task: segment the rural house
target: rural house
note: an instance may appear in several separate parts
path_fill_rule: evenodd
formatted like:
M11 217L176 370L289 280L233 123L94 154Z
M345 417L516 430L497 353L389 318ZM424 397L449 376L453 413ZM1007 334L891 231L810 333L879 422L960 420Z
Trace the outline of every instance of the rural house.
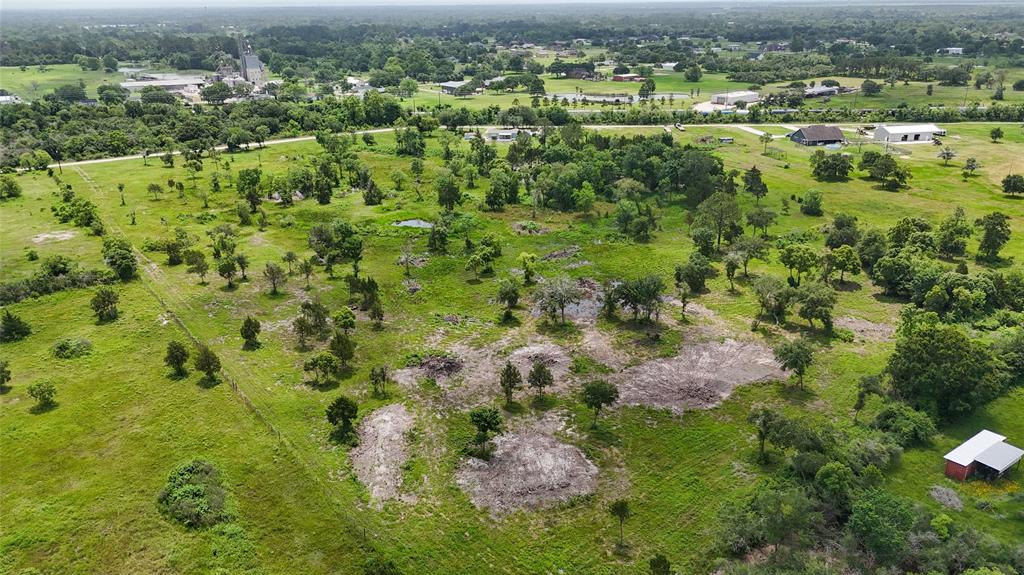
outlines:
M932 142L935 135L944 136L947 132L945 130L938 127L934 124L918 124L916 125L901 125L893 126L881 125L876 128L874 134L874 139L877 142L890 143L907 143Z
M845 139L840 129L834 126L816 125L812 125L797 130L789 135L791 141L807 146L816 146L843 143Z
M978 433L945 455L945 474L949 477L960 481L964 481L973 474L978 474L987 479L999 477L1019 463L1024 455L1024 450L1016 447L1005 442L1006 437L987 430L983 430Z
M612 76L612 81L619 82L642 82L646 79L638 74L634 73L627 73L625 74L617 74Z

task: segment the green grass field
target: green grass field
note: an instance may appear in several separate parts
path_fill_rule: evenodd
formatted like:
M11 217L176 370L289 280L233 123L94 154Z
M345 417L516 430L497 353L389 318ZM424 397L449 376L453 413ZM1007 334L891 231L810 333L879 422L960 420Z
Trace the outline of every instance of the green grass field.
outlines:
M38 99L62 85L84 82L87 96L93 98L97 96L97 87L106 84L118 84L124 80L124 75L118 72L107 73L102 71L83 70L76 64L58 64L47 66L47 70L41 73L37 67L28 67L23 71L17 67L0 67L0 88L20 97L27 101Z
M122 318L98 326L87 310L90 289L64 293L10 306L38 329L27 340L1 348L16 374L12 390L0 398L7 459L0 483L4 507L27 519L1 529L3 567L75 572L204 572L223 566L228 572L351 572L365 538L409 573L554 573L645 573L650 555L663 551L681 572L707 572L712 565L717 510L772 469L757 465L755 440L745 418L751 402L770 400L841 427L851 425L859 376L879 371L892 347L891 341L832 341L818 356L803 394L776 383L742 387L720 407L678 415L642 408L616 408L596 430L574 394L558 396L551 407L566 413L571 438L600 469L595 494L543 513L522 511L498 519L474 507L452 477L471 432L461 409L439 409L426 400L432 391L392 386L386 400L371 396L366 383L371 366L402 367L405 355L460 344L479 347L507 335L494 299L496 279L510 274L520 251L544 254L576 244L587 264L567 272L576 277L607 279L658 273L667 279L692 250L683 205L665 206L655 241L640 245L617 238L605 203L592 218L541 209L536 219L549 233L517 236L510 224L532 217L525 204L497 213L478 210L487 181L482 179L463 208L474 240L493 232L504 246L494 277L476 278L465 266L458 236L447 256L434 255L411 275L423 288L410 295L396 258L406 241L425 254L426 234L391 226L400 219L437 217L431 175L441 165L439 144L430 139L423 201L412 191L395 192L380 206L366 207L357 193L338 197L327 207L308 200L286 210L268 204L269 228L241 227L238 250L252 259L248 279L231 291L212 273L206 286L158 253L142 253L141 279L120 287ZM731 135L736 142L715 149L730 170L759 166L771 192L764 202L778 212L782 199L816 189L824 193L825 219L800 214L795 201L770 233L817 229L837 212L854 213L865 227L887 227L903 216L918 215L935 221L963 205L970 220L996 208L1010 215L1014 237L1002 252L1019 260L1024 251L1024 206L997 191L1002 176L1023 169L1024 133L1013 127L1000 144L991 144L985 124L955 124L945 141L959 156L945 168L932 146L909 147L910 188L892 194L859 177L842 184L821 184L809 178L809 150L782 139L774 144L784 155L767 158L756 136L730 126L710 126L672 133L683 143L704 135ZM380 283L386 318L380 331L362 316L355 331L356 368L335 388L317 389L304 383L301 353L287 325L308 293L295 275L280 295L271 296L259 272L290 249L306 256L308 226L340 216L360 227L366 241L361 271ZM153 201L145 186L173 178L189 183L184 169L134 160L64 168L63 179L96 203L108 230L141 247L146 240L169 237L178 224L207 244L205 230L219 223L237 223L233 189L214 195L205 211L190 184L184 199L170 192ZM341 391L359 400L362 415L388 402L403 401L416 415L411 457L404 470L405 486L415 502L389 501L378 510L353 474L346 447L331 442L323 409ZM42 175L20 176L26 196L0 205L0 265L15 278L32 273L25 251L72 254L88 267L98 266L98 240L80 231L70 239L32 243L41 234L68 231L49 215L55 185ZM174 463L199 455L221 464L236 502L239 534L181 528L156 512L155 496ZM910 450L887 484L926 506L930 485L945 484L941 454L983 425L1024 443L1024 396L1018 391L947 431L930 448ZM194 375L187 381L170 381L160 361L167 340L186 338L173 316L197 339L209 343L223 361L225 383L205 390ZM957 519L1009 542L1024 538L1024 525L1002 517L1022 510L1001 495L1020 489L1021 472L989 493L975 482L957 487L969 502L994 500L999 514L968 507ZM747 332L757 306L745 279L732 294L722 273L697 300L737 334ZM841 294L836 314L892 325L900 309L860 275ZM306 141L224 156L234 173L247 166L278 174L320 149ZM662 346L652 349L628 322L598 324L624 354L670 354L688 331L666 320ZM393 157L393 137L378 134L376 146L358 152L385 189L393 168L408 169L409 159ZM53 363L48 346L65 333L89 337L96 348L89 357ZM44 376L58 380L58 407L34 415L24 387ZM336 280L317 273L311 290L333 311L351 299L340 269ZM519 309L522 334L545 335L573 350L581 344L580 330L555 330ZM625 525L628 554L613 553L618 532L605 507L619 496L632 500L634 517ZM262 348L243 352L238 328L247 314L263 322ZM978 176L961 181L961 162L972 155L982 162ZM752 274L786 275L775 259L750 266ZM539 262L541 276L563 274L564 261ZM771 340L805 328L794 323L767 329ZM127 206L121 206L116 184L126 184ZM514 420L529 418L532 408L506 414ZM209 161L197 185L208 190ZM201 225L195 215L211 213L214 221ZM658 133L656 127L616 131ZM252 401L250 412L237 395Z

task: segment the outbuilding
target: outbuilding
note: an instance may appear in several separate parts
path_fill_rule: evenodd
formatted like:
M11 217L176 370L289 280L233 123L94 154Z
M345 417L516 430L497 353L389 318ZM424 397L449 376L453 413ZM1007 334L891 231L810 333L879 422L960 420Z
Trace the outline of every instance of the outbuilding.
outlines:
M758 93L753 91L737 91L711 95L710 102L714 105L734 105L739 102L743 102L747 104L753 104L760 101L760 97Z
M914 125L881 125L876 128L874 134L874 140L877 142L897 144L902 143L914 143L929 142L933 141L935 136L944 136L947 132L934 124L916 124Z
M442 92L446 94L452 95L456 95L463 86L467 85L470 81L449 81L438 84Z
M846 140L840 129L834 126L816 125L812 125L797 130L789 135L791 141L807 146L816 146L842 143Z
M1024 455L1023 450L1005 442L1006 437L987 430L983 430L978 433L945 455L945 472L946 476L963 482L973 474L977 474L985 478L991 478L1000 477L1012 468L1018 465Z

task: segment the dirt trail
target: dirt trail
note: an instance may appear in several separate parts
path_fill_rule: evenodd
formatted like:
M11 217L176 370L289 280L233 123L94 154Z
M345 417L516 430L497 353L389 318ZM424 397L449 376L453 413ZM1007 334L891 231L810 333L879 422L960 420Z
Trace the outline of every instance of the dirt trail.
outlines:
M376 410L364 419L358 429L359 445L351 451L350 456L355 474L366 487L372 497L379 502L396 498L400 493L402 478L402 467L409 456L408 443L406 435L412 428L415 419L403 404L392 404Z

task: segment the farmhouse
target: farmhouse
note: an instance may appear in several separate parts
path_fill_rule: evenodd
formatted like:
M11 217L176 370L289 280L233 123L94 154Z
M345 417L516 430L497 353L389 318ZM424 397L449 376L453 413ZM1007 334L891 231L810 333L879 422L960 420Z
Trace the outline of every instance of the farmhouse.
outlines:
M512 128L498 129L494 128L490 128L483 134L483 138L488 141L495 142L511 142L515 141L520 133L532 134L531 130Z
M918 124L916 125L901 125L893 126L881 125L876 128L874 134L874 140L877 142L892 143L902 143L931 142L936 135L944 136L947 132L933 124Z
M816 146L843 143L845 139L840 129L834 126L812 125L797 130L789 135L791 141L807 146Z
M625 74L617 74L612 76L612 81L619 82L642 82L647 79L635 73L627 73Z
M461 88L469 83L469 81L449 81L438 84L443 93L451 95L457 94L460 88Z
M1024 451L1005 442L1006 437L987 430L983 430L972 437L945 455L945 474L951 478L962 481L976 473L985 478L992 478L999 477L1012 468L1018 465L1024 455Z
M760 97L757 92L749 91L738 91L711 95L710 103L717 105L734 105L738 102L744 102L747 104L752 104L760 101Z

